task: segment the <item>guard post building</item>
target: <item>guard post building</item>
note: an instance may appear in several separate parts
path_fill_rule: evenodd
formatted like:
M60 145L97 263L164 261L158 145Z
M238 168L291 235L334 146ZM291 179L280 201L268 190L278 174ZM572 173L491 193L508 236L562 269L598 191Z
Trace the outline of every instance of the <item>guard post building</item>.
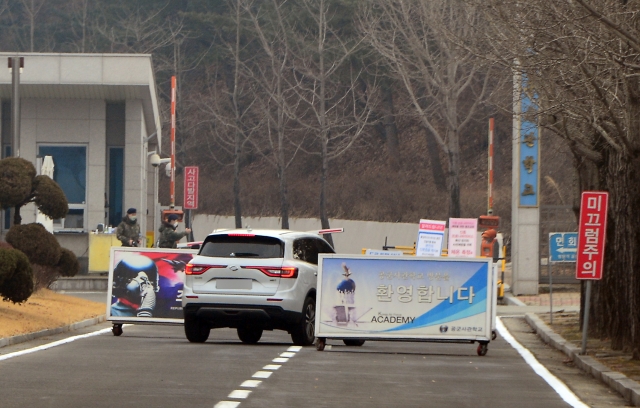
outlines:
M158 170L147 161L150 151L160 153L161 129L151 55L119 54L86 54L0 53L0 63L5 65L10 57L24 57L24 68L20 75L20 129L19 156L35 164L37 171L44 156L52 156L54 164L54 179L64 191L69 203L69 212L65 218L53 220L53 233L63 247L70 249L78 256L83 272L88 271L90 233L100 225L116 227L129 207L136 207L142 234L156 230L159 223L158 192ZM1 100L0 127L2 158L12 156L12 73L6 68L0 70L0 96ZM21 209L22 223L31 223L36 221L36 207L31 203ZM12 222L12 210L2 210L0 231L4 237Z

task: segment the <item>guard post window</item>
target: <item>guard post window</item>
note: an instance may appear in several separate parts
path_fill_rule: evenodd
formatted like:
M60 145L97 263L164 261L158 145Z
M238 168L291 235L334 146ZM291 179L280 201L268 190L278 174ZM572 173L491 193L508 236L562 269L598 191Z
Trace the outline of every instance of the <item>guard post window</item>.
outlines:
M85 229L86 197L86 146L76 145L39 145L39 155L43 157L48 155L52 156L54 164L54 179L65 193L69 206L69 211L66 217L63 219L54 220L54 231L81 231Z

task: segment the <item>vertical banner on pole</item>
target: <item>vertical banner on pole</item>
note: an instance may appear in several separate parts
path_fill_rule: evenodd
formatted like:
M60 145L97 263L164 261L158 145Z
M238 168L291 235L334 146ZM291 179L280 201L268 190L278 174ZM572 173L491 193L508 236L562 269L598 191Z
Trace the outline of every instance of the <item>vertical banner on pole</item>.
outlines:
M199 166L186 166L184 169L184 200L183 209L187 209L189 210L198 208L198 190Z
M598 280L602 278L607 219L608 197L608 192L586 191L582 193L581 200L580 218L577 247L576 279L587 279Z
M582 192L581 201L579 227L577 245L576 274L577 279L587 280L584 312L581 354L586 355L587 338L592 281L602 279L606 231L608 203L608 192L590 191Z
M521 90L520 111L521 119L520 123L519 164L520 168L519 175L519 206L524 207L538 207L539 203L539 129L535 115L538 109L536 102L537 95L527 95L528 79L523 73L522 77Z
M171 165L170 188L170 204L171 208L175 208L175 156L176 152L175 143L176 117L176 77L172 75L171 82L171 160L170 165Z

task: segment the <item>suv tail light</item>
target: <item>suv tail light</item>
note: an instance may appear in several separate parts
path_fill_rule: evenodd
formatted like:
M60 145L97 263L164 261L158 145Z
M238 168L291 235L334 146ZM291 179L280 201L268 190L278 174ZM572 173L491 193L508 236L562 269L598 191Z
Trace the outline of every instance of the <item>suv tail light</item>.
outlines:
M291 278L297 278L298 272L298 268L294 267L276 267L254 266L245 266L242 268L249 269L255 269L260 271L266 275L270 277Z
M188 264L186 265L185 274L188 275L200 275L207 271L208 269L215 268L226 268L226 266L222 265L204 265L192 264Z

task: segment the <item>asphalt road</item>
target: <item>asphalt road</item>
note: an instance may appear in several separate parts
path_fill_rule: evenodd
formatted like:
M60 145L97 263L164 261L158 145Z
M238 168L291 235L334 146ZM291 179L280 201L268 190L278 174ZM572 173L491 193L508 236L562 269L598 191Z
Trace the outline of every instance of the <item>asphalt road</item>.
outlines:
M410 343L402 342L367 342L363 347L347 347L340 341L329 341L330 348L320 353L312 347L300 349L292 346L286 332L266 332L258 345L244 345L238 340L234 330L225 329L213 330L209 341L203 344L191 344L186 341L181 326L128 326L121 337L113 337L107 323L74 332L40 339L0 349L0 407L218 407L460 407L570 407L523 359L501 336L491 342L486 357L477 357L475 344ZM624 406L624 401L606 388L563 362L558 352L544 347L519 318L503 318L512 333L543 360L578 393L588 406ZM13 353L59 341L67 341L77 335L93 332L102 328L105 332L47 349L7 358Z

